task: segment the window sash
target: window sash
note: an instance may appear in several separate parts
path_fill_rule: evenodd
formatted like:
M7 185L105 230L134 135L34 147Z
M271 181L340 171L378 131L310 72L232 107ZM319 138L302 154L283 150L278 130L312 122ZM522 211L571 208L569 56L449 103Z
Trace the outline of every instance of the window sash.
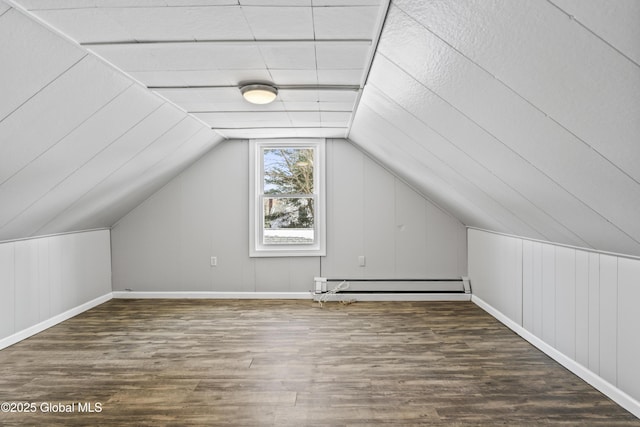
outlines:
M318 198L317 195L286 195L284 196L267 194L269 195L259 195L259 203L262 208L262 215L260 219L261 225L259 232L261 244L266 246L277 245L312 245L316 243L317 237L317 223L315 213L311 216L312 227L266 227L266 218L265 202L269 199L311 199L312 206L316 207ZM280 238L275 237L280 235Z
M324 256L326 252L325 240L326 236L325 223L326 213L324 189L325 188L324 139L291 140L251 140L250 161L250 257L273 256ZM273 150L282 148L305 149L313 149L313 193L302 193L289 194L285 192L265 192L265 150ZM280 241L269 239L269 233L274 234L270 228L265 227L264 216L264 201L269 198L312 198L313 208L313 227L306 230L312 230L313 241L303 242L301 235L298 241L292 240L287 242L284 238ZM290 231L284 234L297 234Z

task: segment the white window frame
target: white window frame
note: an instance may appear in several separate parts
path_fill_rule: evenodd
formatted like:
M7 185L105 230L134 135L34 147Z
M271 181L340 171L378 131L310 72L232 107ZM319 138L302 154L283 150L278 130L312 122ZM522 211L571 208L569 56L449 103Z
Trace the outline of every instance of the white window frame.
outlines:
M326 186L325 167L325 139L281 139L257 140L250 140L249 168L250 174L249 187L249 223L250 257L316 256L326 256L326 201L325 190ZM314 244L298 244L294 245L276 244L271 245L263 243L263 207L262 202L263 198L264 182L263 149L284 148L314 148L314 154Z

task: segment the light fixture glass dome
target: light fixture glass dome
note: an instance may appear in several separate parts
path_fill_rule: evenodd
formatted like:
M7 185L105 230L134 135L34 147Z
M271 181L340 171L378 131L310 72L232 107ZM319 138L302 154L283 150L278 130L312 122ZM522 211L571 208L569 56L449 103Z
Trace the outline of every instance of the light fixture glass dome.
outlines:
M277 96L278 92L277 88L269 85L263 84L250 84L250 85L241 86L240 90L245 100L251 103L256 104L267 104L273 102Z

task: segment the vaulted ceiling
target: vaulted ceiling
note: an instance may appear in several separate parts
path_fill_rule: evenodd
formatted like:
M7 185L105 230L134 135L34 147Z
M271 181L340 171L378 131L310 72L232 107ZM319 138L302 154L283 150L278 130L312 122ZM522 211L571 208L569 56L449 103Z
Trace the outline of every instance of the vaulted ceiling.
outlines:
M70 37L90 52L104 59L140 82L152 91L171 101L227 138L266 137L346 137L353 110L365 80L385 10L380 0L232 0L199 1L185 0L129 0L125 1L17 0L32 14ZM244 101L239 95L239 87L245 83L272 83L280 90L277 101L267 106L257 106Z
M513 0L495 1L479 0L451 1L393 0L367 84L349 137L462 220L466 225L584 247L640 256L640 2L632 0Z
M224 138L287 137L346 137L469 226L640 257L640 2L633 0L392 0L189 0L5 0L0 11L0 240L110 225ZM241 100L237 87L251 81L271 82L280 88L278 99L268 106L256 107Z

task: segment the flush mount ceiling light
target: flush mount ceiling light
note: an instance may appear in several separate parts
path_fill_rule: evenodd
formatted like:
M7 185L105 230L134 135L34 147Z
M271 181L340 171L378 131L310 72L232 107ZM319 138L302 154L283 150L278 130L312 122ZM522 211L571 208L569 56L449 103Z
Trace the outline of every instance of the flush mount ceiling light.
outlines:
M277 96L278 92L277 88L273 86L265 84L251 84L240 87L240 90L245 100L251 103L256 104L267 104L273 102Z

